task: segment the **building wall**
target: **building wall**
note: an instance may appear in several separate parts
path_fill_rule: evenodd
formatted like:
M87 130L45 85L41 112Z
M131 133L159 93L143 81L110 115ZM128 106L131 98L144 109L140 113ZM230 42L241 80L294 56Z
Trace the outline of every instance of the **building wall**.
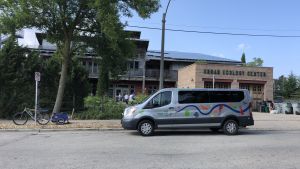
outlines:
M196 86L196 64L192 64L190 65L178 70L178 79L177 86L181 88L195 88Z
M233 65L217 64L210 64L196 63L181 69L178 72L178 87L185 88L189 87L190 88L204 88L205 83L213 81L213 75L215 78L215 82L222 83L230 83L232 88L241 88L241 85L245 84L246 86L250 86L250 93L258 100L273 100L273 67L249 67ZM257 86L262 86L258 88L263 91L259 92L256 91L251 93L251 89L259 90L257 88ZM190 80L194 79L195 81Z

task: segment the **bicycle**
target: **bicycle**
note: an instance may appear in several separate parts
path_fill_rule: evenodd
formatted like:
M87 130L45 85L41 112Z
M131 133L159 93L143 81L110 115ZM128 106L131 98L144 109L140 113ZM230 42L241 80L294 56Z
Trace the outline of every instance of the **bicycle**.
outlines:
M26 108L22 111L24 112L18 112L13 115L13 120L14 124L19 125L25 125L30 117L34 122L35 120L35 109L31 109L24 107ZM49 115L48 110L44 110L38 109L36 117L36 121L41 125L45 125L49 123L50 119L50 113Z

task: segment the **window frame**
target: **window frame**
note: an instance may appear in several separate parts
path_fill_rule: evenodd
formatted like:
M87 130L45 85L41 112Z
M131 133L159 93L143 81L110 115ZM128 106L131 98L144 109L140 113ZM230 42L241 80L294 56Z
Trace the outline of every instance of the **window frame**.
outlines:
M170 105L172 103L173 93L172 91L165 91L161 92L152 97L148 102L147 100L147 102L143 108L144 109L152 109L159 108ZM169 103L165 105L162 105L162 97L163 93L167 93L168 92L172 93L171 94ZM153 103L153 99L157 97L157 96L161 97L159 99L159 104L158 106L154 106ZM152 105L150 106L149 104L151 103Z
M178 91L178 96L177 103L180 104L206 104L223 103L239 103L245 100L246 96L244 91L240 91L220 90L194 90L196 91L190 90L192 91L186 90L182 90ZM196 102L184 102L180 101L180 92L207 92L208 96L207 102L200 102L202 101ZM219 92L223 95L220 95L224 97L225 98L214 98L214 92ZM200 98L194 98L195 100ZM221 92L226 92L226 94L224 93ZM224 96L227 95L229 96ZM226 98L228 99L223 99ZM236 97L233 97L234 96ZM230 100L231 99L233 100Z

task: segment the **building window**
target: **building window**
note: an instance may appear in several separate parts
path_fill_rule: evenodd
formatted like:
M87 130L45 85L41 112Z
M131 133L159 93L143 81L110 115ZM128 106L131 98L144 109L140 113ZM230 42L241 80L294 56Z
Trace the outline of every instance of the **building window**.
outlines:
M134 67L135 69L139 69L139 62L137 61L134 62Z
M227 89L231 88L231 84L230 83L222 82L215 82L214 88L215 87L216 88L223 89ZM213 83L211 82L204 82L204 88L213 88Z
M136 86L132 85L130 87L130 94L136 93L135 92L135 87Z
M257 85L253 85L252 88L254 94L262 94L263 89L263 85L259 85L261 84Z
M250 85L248 84L240 84L240 89L248 89L246 90L250 91Z
M133 61L129 61L128 65L129 63L129 69L133 69L134 67L134 62Z
M204 88L213 88L213 86L211 82L205 82L204 84Z
M139 69L139 61L129 61L128 64L129 69Z

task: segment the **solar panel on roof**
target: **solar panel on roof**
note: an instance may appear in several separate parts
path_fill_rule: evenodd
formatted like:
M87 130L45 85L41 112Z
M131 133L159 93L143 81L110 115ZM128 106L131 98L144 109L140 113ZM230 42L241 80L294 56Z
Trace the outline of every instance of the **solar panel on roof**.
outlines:
M208 54L194 53L181 52L173 51L167 51L165 54L165 58L168 58L177 60L201 60L210 61L227 62L240 63L240 61L233 60L225 58L215 56L207 55ZM147 56L156 57L160 57L161 54L160 51L148 51L147 54Z

